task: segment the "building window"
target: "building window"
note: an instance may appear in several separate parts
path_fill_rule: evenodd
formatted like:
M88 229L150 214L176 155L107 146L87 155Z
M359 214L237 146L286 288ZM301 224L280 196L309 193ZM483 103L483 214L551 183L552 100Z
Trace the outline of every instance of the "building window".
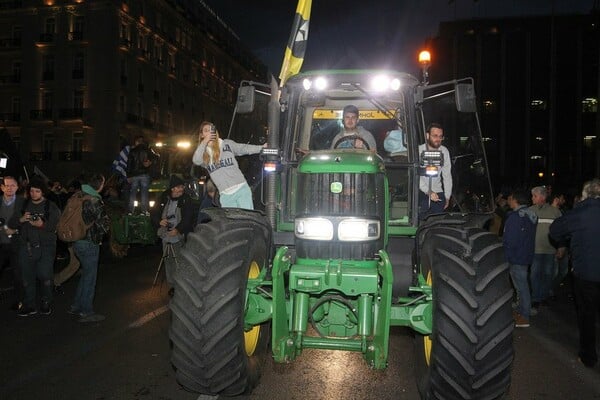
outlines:
M12 79L14 83L18 83L21 82L22 62L20 61L14 61L12 65Z
M53 93L51 92L44 92L42 98L42 109L44 113L44 116L47 117L51 116L52 111L53 107Z
M70 27L68 36L68 40L73 41L79 41L83 39L84 23L84 16L73 16L70 22L71 26Z
M50 18L46 18L45 22L44 33L49 34L54 34L56 29L56 21L54 17L48 17Z
M175 54L173 53L169 53L168 60L168 72L171 74L175 74L176 70L175 58Z
M122 21L120 25L119 32L121 44L122 45L126 47L130 47L131 43L131 37L130 28L128 24L126 22Z
M79 131L75 131L77 132L73 132L72 145L72 152L77 154L81 154L83 151L83 132Z
M547 104L548 103L544 100L538 99L533 99L535 100L531 100L531 110L537 111L541 111L546 110Z
M21 107L21 98L19 97L13 97L11 101L11 111L13 115L12 118L13 121L20 121Z
M138 69L138 90L139 92L143 92L144 90L144 78L143 71L140 67L140 69Z
M126 98L124 95L120 95L119 100L119 111L122 113L126 112Z
M44 56L43 57L43 67L42 80L54 80L55 60L54 55L46 55Z
M582 100L582 111L585 113L596 113L598 108L598 100L595 98L586 98Z
M51 160L54 146L54 139L55 141L54 134L51 132L44 132L43 135L43 150L42 148L43 154L43 159L46 160Z
M153 48L153 57L156 61L158 67L162 66L163 62L162 47L162 43L158 42L155 42Z
M84 54L82 53L77 53L74 55L73 64L73 68L72 75L73 79L83 79L84 77Z
M76 110L83 110L84 108L84 91L82 90L75 90L73 94L73 108Z

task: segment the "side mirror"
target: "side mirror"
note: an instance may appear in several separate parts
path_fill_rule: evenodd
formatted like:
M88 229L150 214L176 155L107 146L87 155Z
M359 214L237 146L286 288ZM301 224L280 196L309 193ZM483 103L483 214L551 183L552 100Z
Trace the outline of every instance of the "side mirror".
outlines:
M477 111L476 106L476 99L474 87L471 83L457 83L455 87L455 94L456 108L458 112L470 112L472 113Z
M255 98L255 91L254 86L239 86L236 107L236 113L241 114L245 114L254 112Z

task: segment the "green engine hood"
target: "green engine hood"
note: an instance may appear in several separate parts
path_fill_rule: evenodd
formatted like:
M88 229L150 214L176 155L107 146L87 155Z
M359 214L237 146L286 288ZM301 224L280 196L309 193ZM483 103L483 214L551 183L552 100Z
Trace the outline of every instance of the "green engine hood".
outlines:
M365 150L348 149L346 150L328 150L312 151L305 156L300 162L297 170L302 173L363 173L372 174L384 171L384 166L382 158L371 151Z

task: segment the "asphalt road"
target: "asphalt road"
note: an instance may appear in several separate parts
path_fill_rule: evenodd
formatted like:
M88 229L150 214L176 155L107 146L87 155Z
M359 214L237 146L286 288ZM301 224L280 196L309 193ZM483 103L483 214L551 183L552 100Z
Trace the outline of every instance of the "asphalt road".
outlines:
M0 331L0 400L53 399L103 400L118 399L204 399L208 397L184 391L177 383L169 361L168 329L170 316L166 284L151 285L160 257L158 245L132 248L129 256L117 262L101 261L95 305L96 311L106 315L106 321L82 324L66 312L76 288L78 276L65 284L65 294L56 297L54 311L50 316L17 317L9 308L10 300L6 272L0 279L0 318L3 322ZM371 371L357 353L306 350L298 360L290 364L267 363L261 382L252 394L238 399L379 399L419 399L413 374L414 360L411 331L395 327L391 334L389 366L385 371ZM558 295L558 299L532 319L532 328L516 330L514 335L515 355L509 399L561 399L600 399L600 368L590 370L578 363L576 358L577 336L574 307L565 287Z

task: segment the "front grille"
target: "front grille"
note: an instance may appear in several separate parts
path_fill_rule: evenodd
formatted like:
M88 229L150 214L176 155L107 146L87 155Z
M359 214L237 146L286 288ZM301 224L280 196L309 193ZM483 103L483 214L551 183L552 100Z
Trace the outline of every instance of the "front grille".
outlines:
M345 173L327 173L315 174L299 173L298 178L298 188L297 217L322 217L336 220L340 217L347 217L351 216L363 218L375 219L380 221L382 231L379 239L361 242L341 242L336 237L331 241L319 241L300 239L296 238L296 248L298 257L306 258L357 260L372 259L376 257L378 251L383 247L384 237L385 189L385 177L383 173L371 174Z

